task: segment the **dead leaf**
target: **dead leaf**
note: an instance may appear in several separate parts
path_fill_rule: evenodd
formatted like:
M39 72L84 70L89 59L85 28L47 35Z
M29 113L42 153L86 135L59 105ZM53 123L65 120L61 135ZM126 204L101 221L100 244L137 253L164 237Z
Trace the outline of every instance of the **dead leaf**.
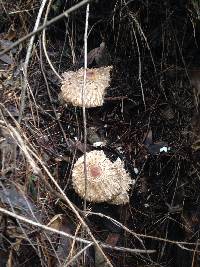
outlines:
M26 195L25 197L25 193L20 190L19 190L13 186L10 188L5 188L5 187L0 189L0 201L5 205L12 206L13 209L17 209L21 215L27 216L33 220L36 221L36 220L41 221L41 215L39 209L37 209L36 205L33 203L31 201Z
M96 49L92 49L87 55L87 59L88 65L89 67L93 62L94 61L96 56L98 53L99 48L94 48Z
M6 54L0 56L0 60L7 64L11 65L12 63L13 65L13 61L11 57Z
M149 131L144 141L144 145L150 154L154 155L158 155L161 151L161 150L163 147L167 147L168 149L168 145L167 142L161 141L156 142L154 143L152 139L152 130L149 130Z
M119 239L120 235L116 233L109 233L109 234L106 240L106 243L112 246L116 246Z
M57 230L60 230L62 223L62 214L58 214L54 216L47 225L48 226Z
M147 146L151 145L153 143L152 138L152 130L149 130L149 131L146 136L144 141L144 145Z
M95 62L98 67L105 66L110 64L111 58L109 53L106 47L105 42L102 42L99 47L97 47L89 51L87 55L87 62L88 66L90 66ZM83 58L80 62L80 65L83 65L84 61L84 59Z
M4 39L0 39L0 49L3 50L9 48L13 43L14 42ZM11 51L12 53L16 53L17 49L15 48L14 47Z

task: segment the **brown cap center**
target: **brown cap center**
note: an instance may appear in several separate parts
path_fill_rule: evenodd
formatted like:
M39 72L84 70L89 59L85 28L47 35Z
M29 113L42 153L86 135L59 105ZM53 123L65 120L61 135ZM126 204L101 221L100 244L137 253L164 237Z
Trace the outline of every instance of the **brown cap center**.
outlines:
M102 170L100 166L96 165L91 165L90 168L90 175L95 178L101 176L102 174Z
M96 80L96 76L94 71L90 70L87 70L87 74L86 75L89 80Z

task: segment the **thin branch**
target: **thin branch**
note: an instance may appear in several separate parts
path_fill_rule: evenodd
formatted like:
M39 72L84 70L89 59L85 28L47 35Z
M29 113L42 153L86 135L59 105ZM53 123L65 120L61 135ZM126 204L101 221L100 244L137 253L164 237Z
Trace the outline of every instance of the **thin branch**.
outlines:
M76 236L76 237L63 231L58 230L54 228L47 226L38 222L39 221L34 221L30 219L28 219L23 216L17 214L13 212L12 212L0 207L0 212L2 212L2 213L17 219L18 220L23 221L21 222L27 223L33 226L40 227L40 228L50 232L58 234L66 237L71 239L75 239L77 241L86 244L90 244L94 242L90 241L89 241L85 239L80 238Z
M90 2L94 1L92 0L84 0L79 3L78 3L67 10L49 21L46 23L45 23L36 30L31 32L25 36L21 38L17 41L15 42L9 47L5 49L1 52L0 51L0 56L8 52L18 45L31 37L36 34L40 32L44 29L53 24L59 20L65 17L68 17L70 13L71 13Z
M70 262L70 258L73 256L73 252L75 245L76 240L75 237L72 243L71 248L68 255L66 260L65 263L68 263L68 259ZM81 227L81 223L79 223L76 228L74 236L76 237Z
M47 60L51 68L54 73L59 79L60 80L62 80L61 76L58 73L54 67L48 55L46 47L46 29L44 29L42 35L42 41L44 53ZM44 20L44 23L48 22L47 21L48 15L50 10L51 4L53 0L50 0L48 4Z
M84 211L86 211L87 185L87 168L86 159L87 141L87 123L86 118L85 99L85 93L86 83L87 65L87 36L88 28L89 10L89 5L88 3L86 10L86 20L85 25L84 44L84 80L82 90L82 101L83 109L82 107L83 113L83 117L84 135L84 167L85 185L85 190L84 207Z
M193 242L180 241L176 241L160 237L152 236L144 234L139 234L131 230L127 227L118 221L113 218L102 213L98 213L89 211L86 211L86 214L89 215L89 214L98 216L104 218L108 219L109 220L115 225L121 228L125 231L132 235L136 238L142 238L155 240L168 243L179 246L180 247L185 250L191 251L195 251L191 249L189 249L183 246L184 245L193 246L197 244Z
M31 55L33 45L35 37L35 35L33 35L30 40L29 43L25 60L23 67L24 79L21 92L21 96L20 99L21 99L19 115L18 122L20 123L22 118L25 107L26 96L27 86L27 82L28 82L27 78L28 66ZM47 0L43 0L39 10L38 14L33 31L36 31L38 28L43 11L46 4Z
M66 136L65 132L59 119L59 117L53 103L53 101L51 93L47 79L44 68L42 56L42 51L41 42L40 45L40 63L41 69L43 76L46 86L47 92L49 97L50 103L52 107L55 117L56 118L52 118L55 119L59 126L62 133L67 146L69 146L69 143Z
M92 244L89 244L82 249L68 261L64 266L65 267L69 266L73 261L77 259L80 255L88 249Z
M0 207L0 212L9 216L11 216L11 217L34 226L39 227L42 229L58 234L77 241L82 243L94 245L94 242L75 236L69 234L63 231L58 230L34 221L33 221L22 216L12 212ZM100 242L96 240L96 242L98 242L98 244L105 248L107 248L120 251L125 251L133 253L154 253L157 251L155 250L146 250L134 249L123 247L117 247L108 245Z
M74 205L69 199L63 191L57 182L51 174L43 162L33 150L28 145L23 142L23 140L20 135L14 127L9 124L7 124L8 130L9 130L12 137L14 138L26 157L28 161L35 173L37 173L41 178L42 176L42 170L37 165L33 159L33 158L37 160L45 171L53 183L64 199L66 203L67 203L83 226L87 231L94 243L101 253L110 267L114 267L104 253L102 249L93 234L89 227L82 217L80 215L76 208L75 209ZM20 128L19 124L15 121L16 124L18 128Z
M83 123L84 131L84 175L85 184L84 193L84 212L86 211L87 207L87 188L88 184L87 177L87 157L86 153L87 149L87 123L86 116L85 99L85 95L87 72L87 47L88 31L89 11L90 6L91 5L87 4L86 11L85 25L84 42L84 70L83 85L81 94L82 100ZM98 248L103 256L109 264L111 267L112 265L100 247L98 247ZM86 252L85 250L84 253L83 257L84 261L84 265L85 264Z

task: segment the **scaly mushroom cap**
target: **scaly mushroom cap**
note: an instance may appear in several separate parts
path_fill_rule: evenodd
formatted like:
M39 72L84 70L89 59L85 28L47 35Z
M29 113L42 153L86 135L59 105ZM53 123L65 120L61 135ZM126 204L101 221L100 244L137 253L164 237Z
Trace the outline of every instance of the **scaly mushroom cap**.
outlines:
M93 202L108 202L119 205L129 202L128 192L130 188L132 181L129 175L125 171L123 162L118 158L114 163L109 160L106 156L103 151L94 150L86 154L87 176L87 183L86 200ZM75 162L72 174L72 181L73 187L80 197L85 198L85 186L84 163L84 155Z
M104 97L106 89L109 85L110 79L110 73L112 66L103 67L92 69L87 70L86 80L85 95L85 106L86 108L102 106L104 101ZM84 68L82 68L77 71L70 71L63 73L63 79L61 88L61 92L60 96L66 103L70 103L74 106L83 107L82 98L82 92L84 81Z

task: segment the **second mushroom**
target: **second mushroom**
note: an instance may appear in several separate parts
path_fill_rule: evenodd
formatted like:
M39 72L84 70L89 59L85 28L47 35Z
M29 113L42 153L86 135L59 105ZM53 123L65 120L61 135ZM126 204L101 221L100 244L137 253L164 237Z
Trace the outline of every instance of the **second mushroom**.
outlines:
M76 162L73 169L72 174L72 181L73 187L79 196L91 202L107 202L118 205L125 204L129 202L129 197L128 192L132 183L131 178L124 168L124 163L118 158L115 162L111 162L109 158L107 158L105 154L102 150L100 151L95 150L90 152L86 153L87 179L86 186L87 184L86 196L85 193L85 185L84 162L84 156L80 157Z
M88 108L102 106L104 102L104 97L106 89L109 85L110 81L110 73L112 66L104 67L89 69L87 69L86 76L85 99L84 98L85 103L85 107ZM66 102L72 104L73 106L77 106L82 107L83 105L82 97L82 93L84 82L84 68L82 68L77 71L68 71L63 74L63 79L61 89L60 98Z

